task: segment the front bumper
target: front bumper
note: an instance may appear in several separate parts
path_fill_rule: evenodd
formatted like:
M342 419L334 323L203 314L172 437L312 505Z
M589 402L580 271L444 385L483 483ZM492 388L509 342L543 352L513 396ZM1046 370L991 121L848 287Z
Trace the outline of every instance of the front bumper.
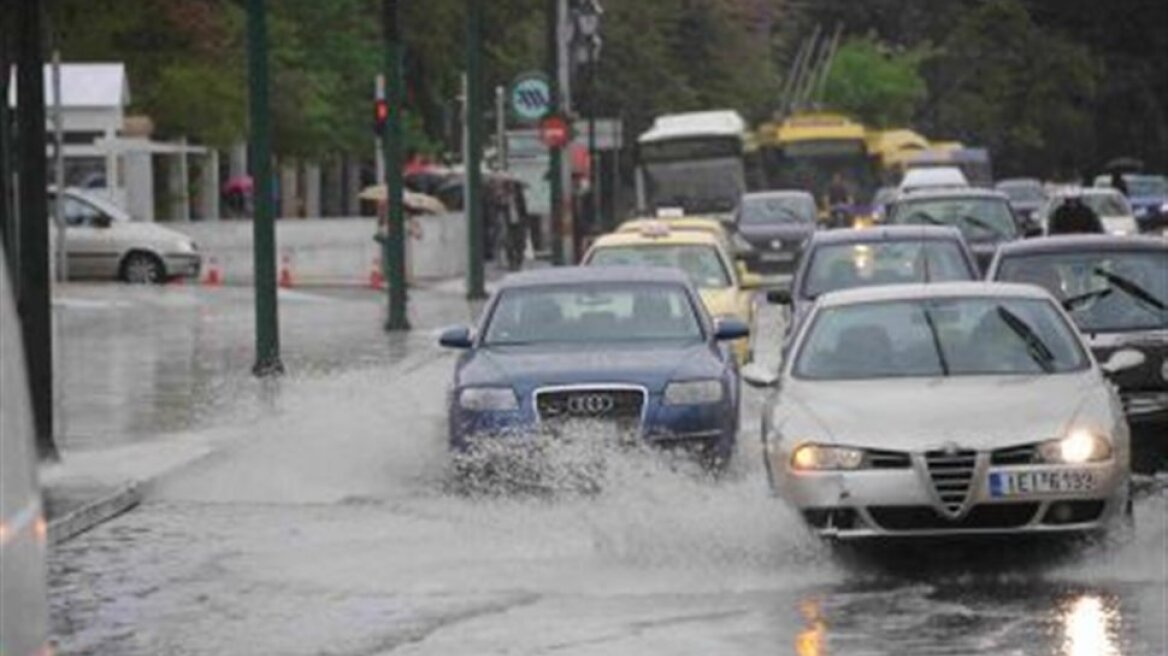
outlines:
M170 277L198 277L201 271L202 259L201 254L197 253L174 253L166 254L163 258L167 276Z
M730 396L715 404L664 405L660 393L649 393L641 420L635 429L623 432L601 420L586 420L564 427L559 427L540 421L530 401L514 411L491 411L477 412L451 407L449 414L451 449L456 452L466 452L474 449L476 444L485 441L510 444L519 449L541 440L565 440L594 439L627 446L644 444L657 447L694 449L729 458L735 445L737 429L737 407Z
M1042 465L990 465L989 453L979 453L966 497L958 513L950 514L940 499L921 454L911 454L911 465L897 469L871 469L843 472L792 472L787 468L776 477L777 492L802 514L810 529L821 536L843 539L1078 532L1105 528L1126 506L1128 490L1127 470L1115 460L1073 467ZM1004 497L992 493L989 473L1044 469L1090 470L1097 484L1091 490L1080 492L1043 492Z

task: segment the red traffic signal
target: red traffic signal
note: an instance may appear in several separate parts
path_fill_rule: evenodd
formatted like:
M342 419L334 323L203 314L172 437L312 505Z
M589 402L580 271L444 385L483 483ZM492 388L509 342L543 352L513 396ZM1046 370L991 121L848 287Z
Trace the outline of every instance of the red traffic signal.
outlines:
M557 149L561 148L569 142L571 138L570 127L566 121L561 115L549 115L542 119L539 126L539 133L541 141L549 148Z
M387 100L383 99L376 99L374 109L374 131L377 136L384 136L389 116L389 106Z

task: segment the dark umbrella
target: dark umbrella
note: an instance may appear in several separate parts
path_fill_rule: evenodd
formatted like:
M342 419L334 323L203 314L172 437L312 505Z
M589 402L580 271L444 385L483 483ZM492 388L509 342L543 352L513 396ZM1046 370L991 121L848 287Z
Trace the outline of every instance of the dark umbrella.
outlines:
M1143 170L1144 164L1141 160L1131 157L1120 157L1111 160L1104 165L1104 170L1111 172L1126 173L1139 172Z

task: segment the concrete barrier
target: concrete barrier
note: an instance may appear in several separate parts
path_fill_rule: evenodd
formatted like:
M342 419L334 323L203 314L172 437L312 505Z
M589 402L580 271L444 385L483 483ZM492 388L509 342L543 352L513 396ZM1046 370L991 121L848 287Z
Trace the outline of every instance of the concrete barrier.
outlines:
M373 238L377 222L372 218L290 219L276 221L277 276L286 268L293 285L368 284L375 263L380 261L381 247ZM467 255L465 218L460 212L416 217L408 220L407 241L407 275L411 281L456 277L465 274ZM204 270L217 265L224 284L250 284L254 281L252 250L252 223L248 221L226 220L167 225L188 235L195 240L204 257Z

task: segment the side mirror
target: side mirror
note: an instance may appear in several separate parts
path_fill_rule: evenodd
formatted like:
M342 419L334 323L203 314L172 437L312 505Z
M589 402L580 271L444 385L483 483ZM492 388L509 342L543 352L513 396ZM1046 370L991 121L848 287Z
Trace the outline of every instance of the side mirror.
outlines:
M762 388L773 387L777 385L779 379L778 375L760 364L753 362L746 365L741 369L741 373L743 381L752 386Z
M440 345L447 348L468 349L473 345L472 341L470 328L466 326L455 326L445 329L441 334L439 340Z
M790 289L773 289L767 291L766 298L768 303L780 305L792 305L792 295Z
M733 318L724 318L717 321L713 338L717 341L729 341L747 337L750 332L749 326L743 321Z
M1146 357L1142 352L1132 349L1122 349L1112 353L1108 360L1100 366L1105 374L1114 374L1140 366L1146 361Z
M112 219L108 214L100 213L93 216L91 223L94 227L101 228L109 228L112 224Z

